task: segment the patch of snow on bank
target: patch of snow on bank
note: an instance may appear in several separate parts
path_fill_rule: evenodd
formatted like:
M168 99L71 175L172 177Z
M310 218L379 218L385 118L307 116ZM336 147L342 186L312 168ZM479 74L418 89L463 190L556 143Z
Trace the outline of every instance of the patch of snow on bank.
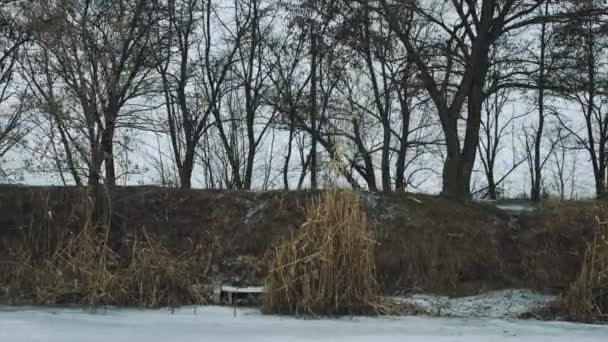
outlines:
M533 202L526 200L492 200L484 199L482 200L476 200L478 203L493 206L497 208L508 212L519 213L532 212L537 210L538 206Z
M518 318L523 314L547 305L557 298L554 296L541 294L525 289L510 289L490 292L475 296L454 298L422 294L413 295L409 297L398 297L392 298L397 302L403 304L413 304L418 306L435 316L458 317L512 318Z
M532 212L537 210L536 206L531 205L515 204L499 204L495 206L499 209L507 211L520 212Z

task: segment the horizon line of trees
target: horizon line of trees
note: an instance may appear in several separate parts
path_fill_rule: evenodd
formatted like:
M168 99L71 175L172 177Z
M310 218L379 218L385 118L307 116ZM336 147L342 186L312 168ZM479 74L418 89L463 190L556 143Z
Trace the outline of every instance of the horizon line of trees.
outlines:
M598 0L115 0L0 0L0 162L11 154L29 153L35 157L28 167L59 175L63 184L112 186L140 169L131 161L143 143L135 138L139 134L157 138L154 165L164 185L192 188L195 177L206 188L249 189L321 187L325 177L337 177L354 188L372 191L405 191L415 189L435 174L442 178L441 193L460 201L475 197L496 199L517 170L526 170L530 199L540 200L551 178L560 197L572 196L579 154L590 161L597 198L607 195L608 133L608 5ZM474 173L482 173L483 182L474 182ZM168 141L164 150L160 139Z

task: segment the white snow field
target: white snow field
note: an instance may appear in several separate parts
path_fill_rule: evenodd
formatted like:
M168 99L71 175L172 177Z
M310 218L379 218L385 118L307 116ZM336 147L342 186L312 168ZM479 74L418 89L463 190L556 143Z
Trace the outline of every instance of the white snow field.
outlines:
M256 309L238 309L235 318L233 309L225 307L191 307L179 309L172 313L167 310L100 309L93 313L84 309L50 308L0 308L0 342L44 341L49 342L168 342L212 341L233 342L239 341L250 342L260 341L269 342L302 341L369 341L373 342L390 341L422 341L426 342L449 341L485 342L502 341L559 342L608 341L608 326L600 326L555 322L515 321L492 319L481 319L409 317L355 318L309 320L263 315Z
M449 297L425 294L417 294L407 297L396 297L390 298L397 303L403 303L414 304L423 309L434 316L457 317L463 318L467 317L513 319L521 317L521 315L550 304L552 301L556 300L556 296L540 294L528 289L507 289L503 290L493 291L474 296L450 298Z

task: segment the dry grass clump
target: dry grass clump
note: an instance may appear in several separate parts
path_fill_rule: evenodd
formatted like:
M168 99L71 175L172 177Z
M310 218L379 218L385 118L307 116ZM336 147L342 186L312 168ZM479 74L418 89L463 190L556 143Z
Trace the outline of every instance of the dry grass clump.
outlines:
M59 245L53 258L44 262L49 266L45 269L57 278L56 282L37 284L37 288L45 290L48 296L54 296L56 302L70 301L74 300L86 304L106 304L111 302L118 289L118 280L112 271L118 267L119 259L107 245L106 238L106 230L102 226L94 225L87 221L79 234Z
M269 274L267 280L267 293L264 304L266 312L287 314L323 315L362 314L377 313L379 309L379 291L375 278L375 250L376 242L372 239L366 215L358 196L353 192L334 189L327 191L311 202L305 211L306 221L295 233L292 238L279 244L269 255Z
M526 228L519 236L519 248L522 252L522 265L527 285L532 287L543 288L566 289L577 276L588 243L593 237L596 224L596 217L601 216L605 208L601 203L572 202L557 202L544 206L540 212L522 218L522 225Z
M188 258L175 256L159 241L152 239L143 228L140 238L135 238L129 258L121 257L108 246L108 230L102 225L93 225L88 221L78 234L59 243L53 253L47 258L40 260L35 256L35 252L25 244L11 252L9 262L5 263L3 276L0 276L0 285L6 289L8 302L42 304L132 305L149 307L167 305L192 304L200 304L205 302L204 296L196 291L198 271L202 269L194 255Z
M198 277L203 275L207 268L205 264L200 264L201 260L197 257L197 253L186 256L176 257L159 241L153 239L143 230L143 238L133 246L133 255L127 272L124 276L125 282L123 287L129 291L127 298L141 305L149 306L191 304L201 304L206 301L202 293L198 292L195 285L199 285Z
M608 222L601 222L598 220L596 233L594 239L588 244L578 277L577 277L563 297L563 303L569 317L571 319L579 321L608 321Z

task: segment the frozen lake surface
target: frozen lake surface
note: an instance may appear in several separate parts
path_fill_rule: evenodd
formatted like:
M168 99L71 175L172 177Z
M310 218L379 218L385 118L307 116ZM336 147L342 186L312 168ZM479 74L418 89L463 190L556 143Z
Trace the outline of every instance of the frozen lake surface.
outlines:
M254 309L239 309L235 318L233 309L224 307L191 307L178 309L173 313L163 310L99 309L93 312L87 309L45 308L0 308L0 341L15 342L37 341L56 342L156 342L223 341L227 342L244 341L250 342L257 341L271 342L286 341L420 341L428 342L441 341L524 341L536 342L608 341L608 326L598 326L558 322L512 321L496 319L470 318L393 317L371 318L354 318L307 320L273 316L264 316Z

